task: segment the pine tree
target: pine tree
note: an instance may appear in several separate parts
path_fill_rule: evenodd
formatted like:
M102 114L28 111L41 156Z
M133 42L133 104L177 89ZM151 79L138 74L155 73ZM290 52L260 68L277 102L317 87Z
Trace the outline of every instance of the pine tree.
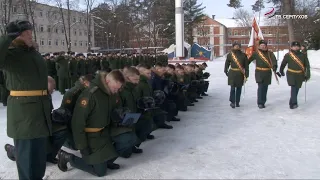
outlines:
M203 20L204 15L203 10L206 8L202 6L202 3L198 4L197 0L185 0L184 3L184 15L185 25L184 23L185 31L185 39L189 44L193 44L193 38L192 34L193 30L193 27L202 22L203 22L204 18Z
M241 7L242 7L241 2L241 0L230 0L229 3L228 5L227 3L227 6L237 9Z

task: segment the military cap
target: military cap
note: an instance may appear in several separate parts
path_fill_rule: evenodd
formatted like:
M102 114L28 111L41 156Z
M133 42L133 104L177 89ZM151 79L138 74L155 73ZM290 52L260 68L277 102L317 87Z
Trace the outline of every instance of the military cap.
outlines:
M50 53L46 53L45 55L44 53L44 57L50 56Z
M259 43L259 45L263 44L267 45L267 42L263 40L260 40Z
M233 47L237 45L240 47L241 47L241 44L237 42L235 42L232 44L232 48Z
M58 55L59 53L58 52L54 52L53 55Z
M70 55L75 55L75 52L70 52Z
M292 48L293 46L297 46L301 47L300 43L297 41L293 41L291 44Z
M87 56L91 56L92 54L91 53L87 53Z
M93 54L91 55L95 57L96 55L97 54Z
M84 56L83 53L79 53L79 54L76 55L78 56Z

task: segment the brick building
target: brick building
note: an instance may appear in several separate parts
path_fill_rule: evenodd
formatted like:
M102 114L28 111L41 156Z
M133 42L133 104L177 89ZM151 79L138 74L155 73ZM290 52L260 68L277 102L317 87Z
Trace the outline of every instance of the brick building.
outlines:
M234 42L238 42L242 44L243 52L247 48L250 40L251 27L244 27L239 25L239 21L237 19L229 18L215 18L214 16L210 17L206 16L204 22L198 25L194 29L194 42L202 46L212 50L214 57L222 56L228 52L231 49ZM288 31L286 26L276 24L276 22L272 22L262 19L259 24L261 30L265 40L268 42L268 47L273 51L288 49L289 45L288 40Z

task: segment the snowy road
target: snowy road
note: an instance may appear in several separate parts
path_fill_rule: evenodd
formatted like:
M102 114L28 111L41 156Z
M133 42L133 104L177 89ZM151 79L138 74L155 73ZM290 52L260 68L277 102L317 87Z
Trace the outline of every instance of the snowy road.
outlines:
M299 95L299 110L290 110L288 105L289 91L285 78L280 79L280 86L273 80L273 85L269 87L267 108L263 110L258 109L256 103L256 92L257 86L254 80L254 66L251 66L251 73L246 88L245 96L241 103L241 108L231 109L228 102L229 90L226 77L223 72L224 59L210 63L208 70L211 71L209 97L201 100L187 112L179 112L182 122L173 122L174 130L157 130L154 134L157 139L143 143L144 154L136 155L129 159L119 159L115 161L121 165L121 170L108 171L108 175L101 179L141 179L145 178L152 179L159 178L163 179L224 178L282 178L289 179L293 178L300 179L320 178L320 128L319 117L320 95L319 91L320 87L320 71L312 71L312 78L308 85L307 103L304 102L304 85ZM86 173L72 168L66 173L60 172L56 166L48 165L46 179L90 179L94 177ZM0 170L0 179L17 178L15 163L7 159L5 152L2 148L0 154L1 161ZM6 131L6 110L0 106L0 137L0 144L12 143L11 139L7 138ZM60 102L61 96L54 94L56 107Z

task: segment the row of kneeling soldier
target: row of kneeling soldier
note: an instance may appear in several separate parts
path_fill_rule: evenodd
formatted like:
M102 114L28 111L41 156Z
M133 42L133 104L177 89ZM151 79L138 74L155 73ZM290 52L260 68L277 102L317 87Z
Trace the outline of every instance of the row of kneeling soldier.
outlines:
M60 108L53 109L51 95L56 87L56 82L47 72L45 61L32 45L32 25L27 21L21 21L17 20L8 24L7 29L7 35L0 37L0 67L4 72L7 88L10 92L7 111L8 119L7 128L9 137L14 138L14 146L6 143L5 148L8 158L16 162L20 179L42 179L45 173L46 162L57 164L60 170L64 172L68 170L67 164L97 176L105 176L108 169L117 169L121 167L114 161L119 157L128 158L134 153L142 153L141 144L148 139L154 139L152 132L158 128L169 129L174 128L166 123L172 121L181 121L177 116L179 111L187 111L187 106L194 106L194 103L205 96L209 84L206 80L211 74L202 72L208 65L187 64L165 65L157 62L153 68L147 64L139 64L109 71L102 70L94 74L81 75L76 81L74 86L65 93ZM61 146L80 151L81 157L76 156L61 150Z
M52 56L48 53L43 55L47 65L48 73L51 77L54 77L57 83L57 88L61 94L65 93L66 89L70 89L78 78L85 75L89 74L93 75L96 71L101 70L107 71L117 69L122 69L126 66L136 66L139 64L146 64L153 67L157 63L168 64L168 57L164 53L160 53L156 55L146 54L131 54L115 53L93 54L89 53L85 56L83 53L67 52L56 52L52 54Z
M305 45L301 46L299 42L295 41L291 43L291 49L284 57L280 67L280 71L277 73L278 64L277 60L273 52L269 51L267 47L267 42L263 40L259 40L259 48L248 59L246 54L241 51L241 44L237 43L233 43L233 48L227 56L224 71L228 78L228 83L231 87L229 101L231 102L230 106L233 108L240 107L240 102L242 89L249 76L249 64L255 60L256 61L255 78L258 85L257 96L257 103L259 108L261 109L265 108L265 104L267 100L268 87L271 83L272 77L273 75L279 84L278 77L285 77L284 69L288 64L287 75L287 80L288 84L291 88L291 96L289 102L290 109L296 109L298 106L297 97L299 90L302 86L303 82L307 83L309 80L311 75L310 70L310 66Z

